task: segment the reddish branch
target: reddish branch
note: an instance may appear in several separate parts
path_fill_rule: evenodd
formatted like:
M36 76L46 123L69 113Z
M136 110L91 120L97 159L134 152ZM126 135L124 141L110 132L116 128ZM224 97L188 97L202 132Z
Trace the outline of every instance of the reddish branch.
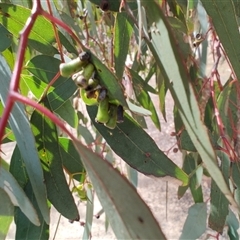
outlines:
M53 16L42 9L41 2L40 0L34 0L31 15L27 20L25 25L23 29L20 33L20 38L18 51L16 61L14 68L13 73L10 84L9 92L6 101L6 106L3 113L0 123L0 139L3 139L4 133L5 128L12 109L15 101L18 101L33 107L49 118L73 139L74 137L66 127L63 122L59 119L50 111L41 105L25 97L18 93L21 73L23 65L26 47L27 47L28 37L38 16L42 15L52 22L60 26L66 30L73 38L81 49L83 46L77 37L73 32L70 27L58 19ZM58 36L56 32L55 30L55 36ZM58 43L60 47L60 42L58 42Z
M220 90L222 90L222 86L220 80L220 76L218 72L218 66L221 56L221 51L220 53L221 46L220 42L218 39L214 39L214 43L216 44L214 47L214 65L212 69L210 78L209 79L210 81L211 95L214 107L214 111L218 128L221 139L222 139L223 145L222 151L223 151L230 156L228 157L233 161L235 161L237 158L236 154L234 150L226 136L225 132L225 128L221 118L220 115L217 104L215 95L214 82L214 77L216 78L219 85Z

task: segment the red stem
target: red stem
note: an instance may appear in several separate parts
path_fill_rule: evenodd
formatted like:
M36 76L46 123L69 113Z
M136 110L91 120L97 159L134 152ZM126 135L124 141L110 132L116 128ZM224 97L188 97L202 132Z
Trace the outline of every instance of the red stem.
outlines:
M61 128L70 138L75 139L77 138L69 131L64 123L48 109L34 101L24 96L23 96L17 92L13 92L15 91L9 93L9 96L10 94L12 100L18 101L33 107L46 116L53 122Z
M79 46L81 49L82 51L85 48L81 42L78 38L74 33L70 27L60 20L56 18L42 9L41 10L40 14L42 15L49 20L60 26L68 32L76 42Z
M39 8L41 8L40 1L41 0L35 0L33 4L32 12L30 17L27 20L25 25L23 29L20 33L20 38L18 51L16 61L11 79L9 92L17 92L19 87L20 77L21 72L24 60L25 50L27 46L28 38L28 37L33 26L39 14ZM5 128L11 111L14 104L14 102L11 96L11 94L7 95L6 104L1 120L0 125L0 140L2 140L4 133Z

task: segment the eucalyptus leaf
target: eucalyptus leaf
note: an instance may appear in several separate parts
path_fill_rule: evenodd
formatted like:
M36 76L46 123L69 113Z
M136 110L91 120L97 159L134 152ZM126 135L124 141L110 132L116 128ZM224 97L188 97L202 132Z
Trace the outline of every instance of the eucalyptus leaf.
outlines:
M62 167L62 157L60 152L60 148L58 140L58 136L56 127L54 123L42 114L36 111L34 111L31 117L31 121L33 132L35 136L36 140L36 144L39 156L41 160L44 173L44 177L47 190L47 196L50 201L59 212L64 216L69 219L74 220L79 219L78 210L66 180ZM51 108L47 97L40 102L46 107L51 110Z
M121 13L117 13L116 20L115 18L114 33L114 59L116 74L116 75L120 80L122 78L125 65L126 58L128 53L129 46L132 30L133 30L132 21L128 20L130 18L126 13L122 12Z
M5 191L1 188L0 189L0 202L3 204L0 204L0 239L5 239L7 235L11 222L12 223L14 212L14 206L11 201L9 197Z
M10 116L9 122L12 130L14 134L19 148L22 156L24 160L26 167L33 189L35 195L40 209L43 216L46 222L49 223L49 210L47 205L46 192L46 188L43 179L43 173L37 151L35 146L35 142L30 126L29 121L26 115L23 105L19 103L15 103ZM5 106L8 93L9 93L9 87L11 75L11 72L4 58L0 54L0 86L1 84L0 93L0 98L4 106Z
M201 120L201 116L195 94L192 87L189 83L190 79L189 75L186 70L185 64L177 47L176 40L166 19L166 18L156 2L151 2L151 4L144 2L143 3L148 14L152 40L148 42L149 47L153 53L157 63L168 81L168 86L175 102L178 108L183 122L193 143L205 164L208 171L228 200L234 207L238 207L222 174L217 165L217 160L216 155L209 138L208 133L206 128ZM173 82L171 84L169 79Z
M204 233L206 229L207 213L207 207L206 203L197 203L195 204L189 208L188 213L188 215L183 227L182 233L180 237L180 240L193 239L197 239Z
M55 36L51 22L45 18L43 16L39 15L29 35L28 44L35 49L40 52L45 54L52 55L56 54L58 51L53 45L56 41ZM19 5L10 4L6 3L0 3L1 12L0 17L0 21L3 25L14 37L18 38L19 34L24 27L27 20L31 13L31 10L26 8ZM59 31L59 36L63 45L64 45L69 52L77 53L77 52L65 37Z
M207 13L211 17L214 28L225 51L236 75L237 79L240 79L240 70L238 64L240 60L240 48L238 40L240 36L238 24L236 16L235 11L234 1L229 0L223 1L211 0L213 1L206 0L202 0L201 2Z
M7 171L3 168L0 168L0 188L5 191L5 192L8 196L14 206L16 206L20 207L22 211L28 218L32 223L38 226L40 225L39 220L39 219L36 212L31 203L13 176Z
M93 123L96 128L105 139L114 152L118 155L127 163L136 170L141 172L147 175L152 175L158 177L170 176L182 181L183 186L188 184L188 178L187 174L178 167L159 149L154 141L133 119L127 115L125 115L123 123L117 124L117 127L115 129L111 130L102 125L95 122L95 118L97 110L97 108L93 106L87 108L89 115Z
M140 197L135 189L117 170L112 167L112 165L93 152L89 149L85 147L75 139L74 144L79 153L80 154L93 185L106 214L108 217L112 228L115 234L118 239L166 239L159 226L148 207Z
M12 35L1 23L0 25L0 39L1 37L0 46L0 52L2 52L10 46L12 42Z

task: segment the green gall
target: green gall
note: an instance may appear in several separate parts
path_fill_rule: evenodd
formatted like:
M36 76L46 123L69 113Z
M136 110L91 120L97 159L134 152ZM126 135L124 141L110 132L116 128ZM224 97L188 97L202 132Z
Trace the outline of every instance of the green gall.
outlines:
M73 74L81 70L81 68L85 66L87 63L88 62L82 61L78 58L77 58L75 59L74 59L67 63L61 63L59 67L61 76L65 77L69 77Z
M96 117L96 122L101 123L107 123L109 120L109 105L108 98L105 98L104 100L99 103L98 109Z
M111 129L114 129L116 127L117 121L117 109L118 107L116 105L110 104L109 109L109 119L107 123L105 123L105 126Z

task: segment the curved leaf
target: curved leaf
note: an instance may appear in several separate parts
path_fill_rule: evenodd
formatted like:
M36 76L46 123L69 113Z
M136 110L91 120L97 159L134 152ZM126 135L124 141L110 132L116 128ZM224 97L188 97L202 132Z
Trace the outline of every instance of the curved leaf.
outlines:
M180 240L191 239L197 239L204 233L206 229L207 213L207 208L206 203L197 203L195 204L189 208L188 212L188 216L184 225L182 233L180 237Z
M229 213L226 220L226 224L227 224L229 228L228 229L228 234L230 239L233 240L238 240L239 238L238 230L239 228L239 222L235 215L231 210L230 208Z
M74 140L74 144L81 157L101 203L104 209L115 234L118 239L166 239L153 215L143 200L141 199L136 190L123 176L106 161L76 140Z
M72 220L79 219L78 210L75 203L72 195L69 189L62 167L62 161L58 139L57 130L55 124L41 113L34 111L31 118L32 129L35 136L37 148L44 172L44 178L47 189L47 196L50 201L54 206L61 214L67 218ZM51 110L48 99L44 98L42 104L46 107Z
M0 187L0 203L1 201L0 208L0 239L6 239L6 236L8 232L11 223L12 223L14 211L14 207L9 197L6 192L2 189Z
M9 121L12 130L15 136L19 148L25 164L33 189L35 195L40 209L43 216L46 222L49 223L49 210L47 205L46 192L46 188L43 179L43 173L37 151L35 147L35 142L30 126L29 121L25 113L25 110L22 104L16 103L12 110ZM11 75L11 72L4 58L0 54L0 86L1 84L0 93L0 97L4 106L9 91L9 87Z
M53 55L59 52L52 44L56 42L53 28L51 22L39 15L35 23L29 36L28 43L29 45L38 51L45 54ZM27 20L31 13L31 10L26 8L19 5L10 4L4 3L0 3L0 23L2 23L4 27L8 29L17 39L20 32L24 27ZM77 54L77 52L65 37L59 31L59 36L63 45L65 46L68 51Z
M70 139L61 137L60 139L59 137L60 154L61 152L62 162L64 167L67 172L71 174L74 174L74 179L80 181L81 177L81 174L85 172L85 170L80 157L79 154L74 146L72 141Z
M30 89L34 94L39 96L39 88L45 88L45 83L49 83L59 71L60 60L50 56L43 55L39 55L31 59L27 64L26 69L33 75L32 80L33 83L29 83ZM48 94L48 98L51 106L52 111L55 111L66 103L66 102L73 94L77 88L75 84L71 79L65 78L60 76L50 89Z
M31 203L15 179L10 172L6 171L4 168L0 168L0 188L4 190L7 194L11 201L14 206L19 206L22 211L28 218L32 223L38 226L40 225L40 223L36 212Z
M158 177L170 176L180 180L184 186L188 184L188 175L184 172L165 155L157 146L153 139L132 119L127 115L125 115L123 123L117 125L115 129L111 130L102 125L95 122L95 118L97 110L93 105L92 107L87 107L87 110L92 121L94 125L110 146L114 152L118 155L127 163L132 167L137 170L147 175L152 175Z
M144 80L134 71L130 69L129 70L129 71L132 77L134 83L133 86L136 97L138 101L142 106L150 111L151 111L151 118L156 127L160 130L160 122L154 105L150 96L146 90L144 88Z
M220 170L217 165L217 160L216 155L210 141L206 128L201 120L201 116L194 91L192 87L189 83L191 82L189 75L186 70L185 63L183 63L182 59L170 26L169 25L159 6L154 2L149 3L143 2L149 18L151 27L151 42L148 41L149 46L154 55L156 61L168 80L169 84L168 84L175 102L179 110L183 122L193 143L205 164L210 175L214 179L218 186L225 195L231 204L232 203L236 208L238 206L233 197ZM170 85L169 79L173 82Z
M214 28L216 31L220 41L223 47L232 66L238 80L240 79L240 70L239 66L240 56L240 48L238 39L240 38L238 23L237 19L234 5L234 1L229 0L223 1L211 0L213 1L206 0L202 0L201 2L205 9L207 13L211 18Z
M125 63L128 52L129 46L129 44L133 28L132 23L133 22L129 22L129 16L125 13L122 12L117 14L114 27L114 60L116 75L120 81L121 78L122 80L123 72L125 67Z
M0 45L0 52L2 52L11 45L12 41L12 35L5 27L4 28L2 24L0 24L0 40L1 38Z
M119 79L117 79L115 75L93 54L91 54L91 62L94 64L97 75L101 85L104 86L108 90L109 96L112 99L117 99L123 106L127 107L126 100L124 94L123 88L121 84L119 83Z
M43 218L39 208L31 186L30 180L28 176L24 162L18 147L16 146L13 152L12 159L11 157L10 171L26 194L31 201L39 217L40 226L39 227L34 225L30 222L19 208L15 208L14 218L16 225L16 233L15 238L18 239L47 239L49 234L49 227L45 222Z
M39 220L41 225L37 227L30 222L18 207L15 210L15 218L16 230L15 239L30 239L28 240L35 239L48 239L49 237L49 227L44 220L38 207L37 202L32 189L30 181L29 180L27 184L24 189L24 190L28 197L31 201L37 212L39 216Z

